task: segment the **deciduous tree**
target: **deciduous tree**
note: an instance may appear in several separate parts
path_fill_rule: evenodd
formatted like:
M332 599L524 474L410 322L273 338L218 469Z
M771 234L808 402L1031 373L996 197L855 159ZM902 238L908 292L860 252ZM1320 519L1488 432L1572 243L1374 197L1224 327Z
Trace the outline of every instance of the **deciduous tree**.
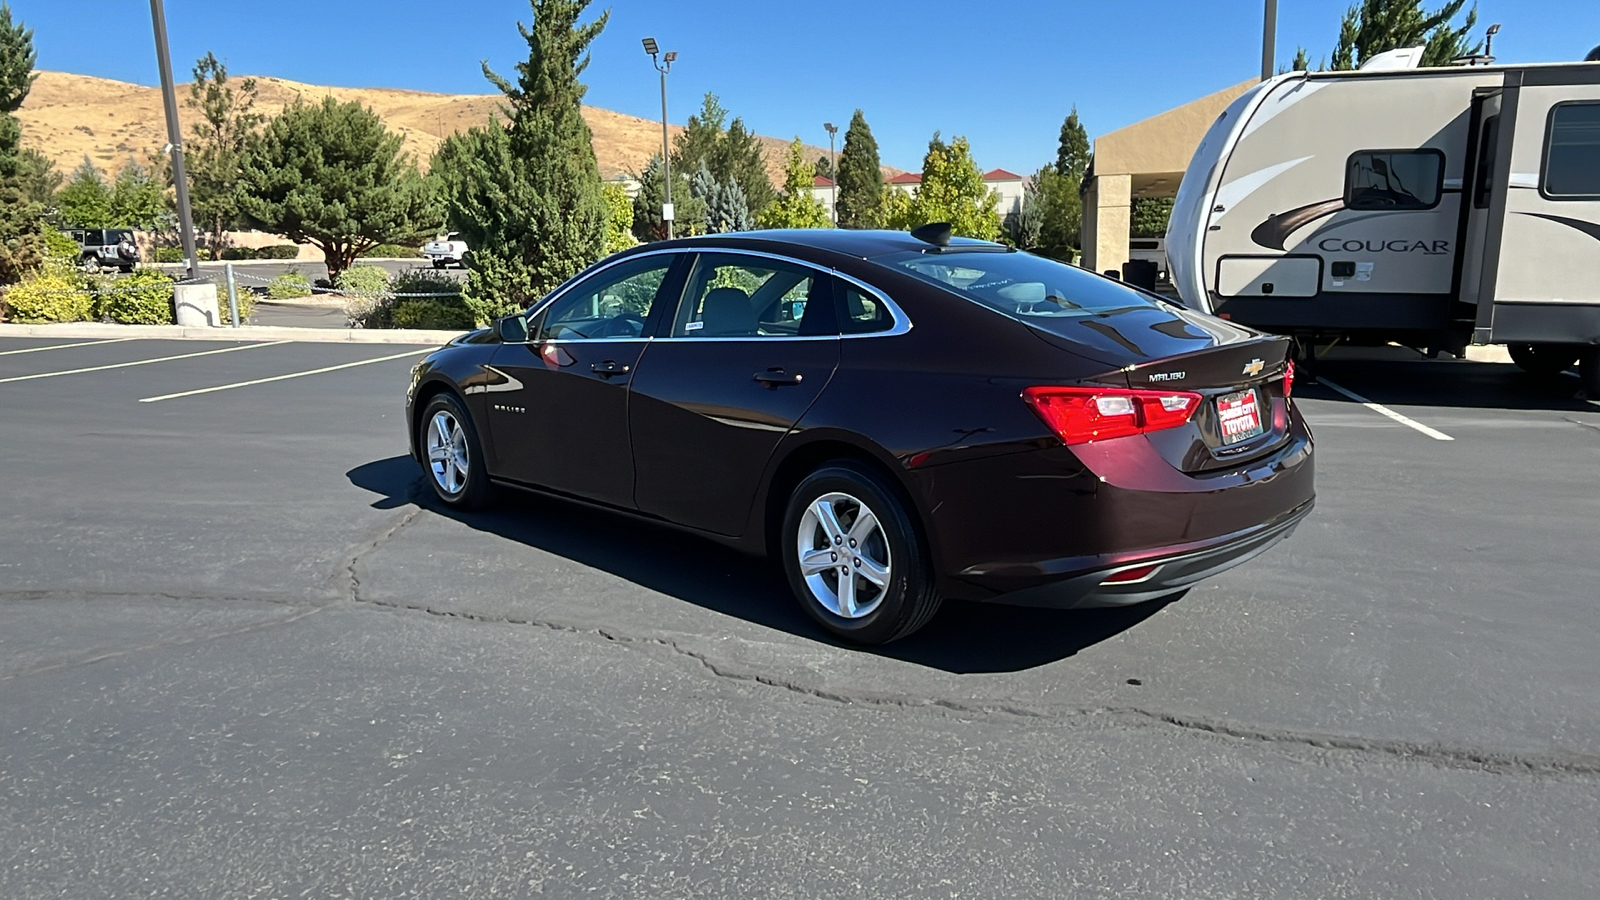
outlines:
M1032 187L1038 199L1040 225L1039 240L1034 249L1041 254L1071 262L1080 243L1082 208L1079 178L1063 175L1052 165L1045 165L1033 176Z
M258 89L253 77L230 83L227 66L209 52L195 64L186 106L200 113L200 120L191 125L191 138L185 149L185 161L190 183L191 203L195 220L208 234L208 249L212 261L220 258L225 231L236 226L241 216L239 201L240 161L250 137L266 118L254 110Z
M813 194L815 170L812 164L806 160L803 143L797 136L791 143L786 156L784 185L782 194L761 214L759 221L764 228L828 228L831 223L825 207Z
M247 222L259 228L320 247L331 278L336 278L365 250L382 243L402 243L418 240L435 231L441 219L432 184L422 178L412 160L400 152L401 137L388 131L376 113L356 102L343 103L327 96L318 105L297 101L268 122L260 134L251 138L240 162L240 211Z
M84 160L56 195L61 223L68 227L102 228L114 225L111 206L112 190L100 171L86 155Z
M1387 51L1421 45L1425 47L1421 62L1422 66L1441 66L1460 56L1476 53L1482 46L1470 42L1468 35L1477 23L1477 8L1475 3L1467 12L1463 23L1459 27L1453 24L1466 4L1466 0L1449 0L1430 14L1422 8L1422 0L1361 0L1350 7L1342 20L1340 34L1332 55L1332 70L1355 69L1372 57Z
M889 205L890 227L908 229L932 222L950 222L954 234L986 240L995 240L1000 236L1001 224L997 207L999 194L986 186L980 169L972 158L968 141L962 136L945 143L936 131L923 162L922 179L915 196L906 203L894 198Z
M879 228L884 222L884 186L878 146L862 111L858 108L854 113L845 134L842 151L839 155L837 176L838 192L837 209L839 226L849 228Z

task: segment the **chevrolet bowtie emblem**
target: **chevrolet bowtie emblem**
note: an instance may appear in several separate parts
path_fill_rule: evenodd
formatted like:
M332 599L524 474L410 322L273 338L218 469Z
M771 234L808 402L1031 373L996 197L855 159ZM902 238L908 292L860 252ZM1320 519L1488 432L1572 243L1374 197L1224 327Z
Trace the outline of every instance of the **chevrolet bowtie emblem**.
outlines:
M1264 368L1264 361L1259 359L1254 359L1243 368L1243 374L1253 377L1261 373Z

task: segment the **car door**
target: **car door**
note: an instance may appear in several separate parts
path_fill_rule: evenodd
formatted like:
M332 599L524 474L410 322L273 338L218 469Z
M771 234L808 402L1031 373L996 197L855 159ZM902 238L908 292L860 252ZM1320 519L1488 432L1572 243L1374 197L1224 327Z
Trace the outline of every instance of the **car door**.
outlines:
M493 446L493 471L496 476L616 506L633 506L633 466L628 429L628 389L661 305L672 308L681 279L679 254L661 253L629 258L596 272L561 293L530 321L530 341L503 345L494 356L490 368L504 381L488 388L487 415Z
M630 417L636 475L635 497L640 511L725 536L743 534L758 485L773 450L823 391L839 362L835 279L824 270L769 255L718 251L698 255L675 313L640 364L631 386Z

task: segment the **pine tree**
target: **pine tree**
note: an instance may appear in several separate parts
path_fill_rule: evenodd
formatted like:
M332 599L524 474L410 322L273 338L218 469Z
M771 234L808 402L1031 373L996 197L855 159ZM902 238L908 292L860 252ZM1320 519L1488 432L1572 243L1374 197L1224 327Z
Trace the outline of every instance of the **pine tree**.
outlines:
M889 204L890 227L908 229L934 222L950 223L954 234L986 240L996 240L1001 232L997 192L989 189L983 180L983 175L971 155L969 142L962 136L946 143L937 131L931 140L923 164L922 179L916 195L907 202L896 200Z
M441 217L431 183L423 180L411 158L401 153L401 136L389 132L376 113L356 102L340 103L330 96L317 105L298 100L269 122L260 135L253 138L240 161L240 210L246 222L300 243L309 242L322 249L330 279L336 279L363 251L377 245L418 240L435 230Z
M1304 47L1298 47L1290 66L1290 71L1310 71L1310 65L1308 53Z
M720 163L718 156L724 133L727 114L714 93L707 92L703 98L701 111L690 116L683 131L674 138L672 152L673 169L687 173L693 173L703 164L709 169ZM713 175L727 176L725 172L719 173L713 170Z
M885 189L877 144L861 110L857 109L854 113L845 135L842 151L839 155L836 180L838 187L837 213L839 225L846 228L873 228L882 226Z
M152 230L156 229L168 215L167 197L163 185L154 178L149 171L136 163L129 163L118 174L109 192L110 226Z
M494 122L446 140L437 154L451 228L464 234L472 251L466 293L468 303L482 320L526 307L604 254L608 215L589 129L580 109L586 88L579 78L589 62L589 45L604 29L609 13L601 13L592 23L579 23L591 0L531 0L532 24L518 28L529 49L528 61L518 64L515 85L483 65L484 74L505 96L509 123Z
M116 224L113 219L111 207L112 189L100 171L86 155L82 163L57 193L56 200L62 224L69 227L92 228L112 227Z
M666 239L666 226L661 217L662 207L664 201L662 160L659 152L649 159L643 171L636 174L641 186L633 202L633 216L632 229L635 237L644 242ZM672 195L675 215L674 228L675 236L686 236L705 232L705 204L692 192L690 178L674 165L672 172Z
M1452 24L1465 5L1467 0L1449 0L1431 14L1423 10L1421 0L1361 0L1345 13L1332 59L1332 70L1353 70L1374 56L1395 49L1424 46L1421 66L1444 66L1457 57L1477 53L1482 44L1471 44L1467 36L1477 23L1476 3L1467 12L1464 23L1458 28Z
M758 136L748 129L739 116L727 123L727 113L716 96L708 92L703 98L701 111L689 118L684 131L675 138L672 153L673 172L693 173L704 163L716 183L734 182L739 186L752 213L759 212L774 199L775 193L767 172L765 158ZM674 177L674 197L678 195Z
M24 180L26 170L21 155L21 127L14 115L31 89L36 54L32 44L32 32L19 22L14 23L8 3L0 2L0 284L14 284L42 263L45 253L44 206L29 197Z
M834 180L834 173L831 161L829 155L824 154L819 156L814 164L814 168L817 176L830 180Z
M1040 227L1039 239L1035 249L1041 254L1068 261L1072 260L1079 245L1082 215L1082 203L1079 178L1061 175L1052 164L1046 164L1033 176L1032 185L1038 196Z
M743 190L736 182L729 180L715 185L712 196L707 202L706 215L709 229L718 232L734 232L752 230L754 223Z
M191 203L195 220L208 235L208 249L211 260L220 259L225 232L236 226L241 216L238 200L240 160L250 137L266 118L253 110L258 91L255 79L242 79L236 89L230 82L226 66L209 52L195 64L186 106L200 113L200 120L191 125L191 138L185 149L185 161L190 184Z
M1057 172L1065 176L1082 180L1090 162L1091 148L1086 130L1080 121L1075 105L1064 121L1059 135L1056 165Z
M760 223L765 228L828 228L831 224L826 209L813 195L815 169L805 158L803 144L797 135L791 143L786 157L784 191L760 216Z
M54 205L56 193L64 182L64 176L55 168L54 161L36 149L28 148L21 151L18 158L18 172L23 193L29 200L38 203L48 211Z

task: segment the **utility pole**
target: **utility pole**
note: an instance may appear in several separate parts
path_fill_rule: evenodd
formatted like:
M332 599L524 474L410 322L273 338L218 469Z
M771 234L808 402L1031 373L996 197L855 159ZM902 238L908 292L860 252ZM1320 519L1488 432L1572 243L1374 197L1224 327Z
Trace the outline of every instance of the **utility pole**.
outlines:
M169 53L163 0L150 0L156 48L160 73L168 135L168 149L171 155L179 219L179 229L187 266L187 278L194 278L199 271L192 216L182 144L182 133Z
M1265 0L1261 80L1265 81L1270 79L1274 76L1276 68L1275 41L1276 34L1277 0Z
M663 200L662 217L667 229L667 238L671 240L674 236L673 223L675 216L671 195L670 151L668 137L668 124L666 80L671 66L677 55L675 51L666 53L658 62L659 46L654 38L647 37L643 39L644 50L651 56L653 65L660 74L660 82L662 113L662 128Z
M830 136L830 164L832 203L830 208L832 213L832 221L836 228L838 223L837 207L838 187L837 180L838 174L835 150L835 138L838 128L830 122L823 124Z

